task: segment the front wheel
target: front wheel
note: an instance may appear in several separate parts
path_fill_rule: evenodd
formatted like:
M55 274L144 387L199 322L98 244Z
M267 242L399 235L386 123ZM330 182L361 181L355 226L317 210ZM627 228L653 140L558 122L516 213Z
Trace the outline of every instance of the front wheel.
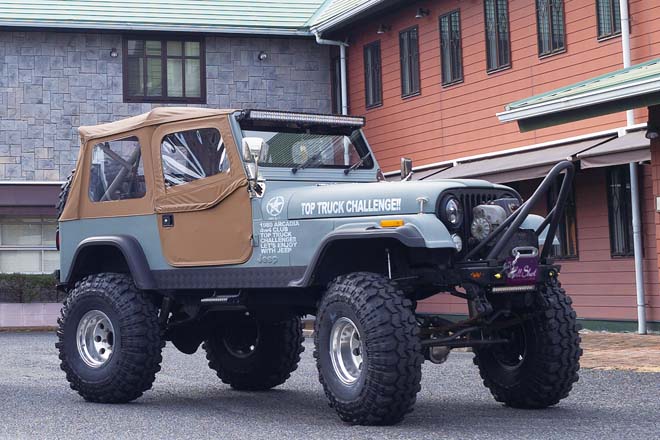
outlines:
M490 336L509 340L507 344L475 349L474 362L478 367L485 386L489 389L496 400L508 406L518 408L543 408L554 405L567 396L578 379L579 359L582 353L580 346L579 326L576 321L576 315L571 305L571 300L557 282L551 282L541 287L541 302L533 315L519 324L490 332Z
M398 423L412 409L420 389L422 356L418 335L418 327L413 313L411 301L407 299L394 283L381 275L370 273L352 273L335 279L329 286L321 302L315 323L315 356L319 373L319 379L332 406L344 421L355 424L376 425L388 425Z
M160 368L163 341L158 321L158 309L147 295L137 290L130 276L114 273L102 273L85 277L75 285L64 302L57 332L59 355L61 366L72 389L76 390L85 400L104 403L125 403L140 397L144 391L150 389Z

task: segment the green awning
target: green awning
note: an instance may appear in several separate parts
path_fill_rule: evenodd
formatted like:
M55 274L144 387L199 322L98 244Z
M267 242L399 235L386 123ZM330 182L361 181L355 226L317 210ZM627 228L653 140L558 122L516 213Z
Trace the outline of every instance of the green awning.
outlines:
M660 59L655 59L644 63L610 73L509 104L505 107L505 111L497 114L501 122L517 121L522 132L585 119L637 108L660 104Z

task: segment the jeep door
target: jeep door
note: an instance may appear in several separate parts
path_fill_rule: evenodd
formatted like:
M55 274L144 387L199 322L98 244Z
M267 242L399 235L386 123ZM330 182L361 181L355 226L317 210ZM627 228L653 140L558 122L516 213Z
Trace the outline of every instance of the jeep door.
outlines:
M235 264L246 262L251 254L252 227L250 198L247 189L247 179L227 117L227 115L175 122L162 125L155 130L152 140L153 166L156 192L154 203L158 219L160 240L165 258L173 266L205 266Z

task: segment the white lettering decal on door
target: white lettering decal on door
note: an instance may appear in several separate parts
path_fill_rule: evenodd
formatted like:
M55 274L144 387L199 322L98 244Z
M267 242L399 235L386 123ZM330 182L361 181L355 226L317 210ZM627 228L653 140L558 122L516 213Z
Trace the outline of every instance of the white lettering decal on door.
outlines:
M299 221L265 221L260 223L260 248L261 254L289 254L293 249L297 247L297 238L290 228L299 226Z

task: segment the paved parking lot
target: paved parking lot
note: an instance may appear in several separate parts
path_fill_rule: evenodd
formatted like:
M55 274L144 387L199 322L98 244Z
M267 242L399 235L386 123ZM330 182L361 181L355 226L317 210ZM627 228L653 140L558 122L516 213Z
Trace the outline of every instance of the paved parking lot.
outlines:
M139 400L128 405L103 405L86 403L69 389L58 366L53 333L0 333L0 439L42 438L47 439L83 438L242 439L401 439L494 439L498 438L657 439L660 431L660 374L619 371L584 370L573 394L556 408L538 411L513 410L496 403L481 384L469 353L453 353L445 365L424 364L422 387L415 410L401 425L393 427L351 427L340 422L327 404L318 380L309 344L300 367L283 387L267 393L245 393L233 391L219 382L208 368L201 353L191 356L182 355L169 345L165 349L163 368L152 390Z

